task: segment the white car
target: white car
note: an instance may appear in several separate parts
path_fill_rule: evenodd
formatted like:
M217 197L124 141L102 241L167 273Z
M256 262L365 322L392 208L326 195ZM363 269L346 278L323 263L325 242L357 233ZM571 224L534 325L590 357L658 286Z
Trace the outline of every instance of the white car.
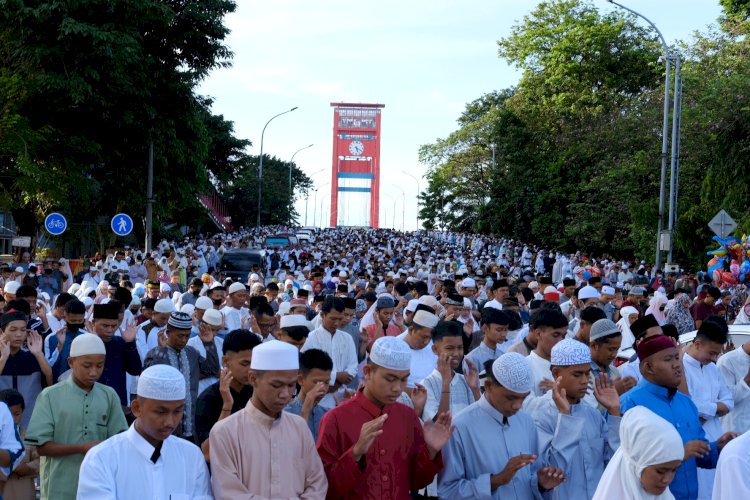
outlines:
M729 325L729 336L735 347L739 347L750 340L750 324L744 324L742 325ZM684 346L690 344L694 339L697 333L697 330L683 334L679 338L680 344Z
M729 337L735 347L738 348L742 345L750 340L750 324L746 324L742 325L729 325ZM679 336L680 346L688 346L694 339L697 333L697 330L695 330ZM631 347L622 350L618 352L617 357L624 362L630 359L635 354L635 350Z

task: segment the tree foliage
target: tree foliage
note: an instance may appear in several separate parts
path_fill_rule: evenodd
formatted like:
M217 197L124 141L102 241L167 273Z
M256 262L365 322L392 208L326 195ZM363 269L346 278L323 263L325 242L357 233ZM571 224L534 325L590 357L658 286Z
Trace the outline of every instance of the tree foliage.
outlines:
M662 50L655 34L634 17L619 10L603 13L587 0L544 2L515 26L509 36L499 41L499 55L524 71L517 87L489 93L468 104L453 134L421 148L421 160L428 165L428 189L420 196L421 216L426 226L500 234L558 248L654 259L661 157L661 130L664 93L664 66L660 58ZM683 54L683 111L678 213L675 241L678 261L702 266L706 246L711 246L706 222L723 206L740 220L748 220L747 196L750 186L747 155L750 111L750 63L746 21L728 16L719 28L697 36L694 42L677 47Z
M236 9L234 0L5 0L0 3L0 204L11 210L22 234L35 234L45 213L54 210L64 212L70 221L102 222L119 211L129 211L139 222L145 209L148 150L151 142L154 146L154 222L156 231L173 224L197 226L203 219L195 194L236 183L245 170L249 141L235 137L232 123L211 113L211 100L196 93L197 84L213 69L229 65L232 54L223 41L228 33L223 17ZM143 226L136 222L136 235L142 236Z
M264 154L262 185L261 210L261 221L262 225L277 224L282 224L286 225L299 223L299 216L294 207L294 197L299 196L304 196L312 186L312 181L293 163L281 160ZM234 180L224 185L223 190L228 200L228 208L233 215L233 223L238 226L255 226L257 217L257 204L259 156L244 156L240 163L238 172ZM291 166L292 172L292 192L289 191L289 170Z

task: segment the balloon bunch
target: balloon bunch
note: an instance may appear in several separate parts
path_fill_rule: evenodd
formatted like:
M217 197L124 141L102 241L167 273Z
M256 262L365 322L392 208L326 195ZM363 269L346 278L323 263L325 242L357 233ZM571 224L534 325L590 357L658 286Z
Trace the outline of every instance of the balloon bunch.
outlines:
M746 278L750 279L750 252L747 235L743 235L739 241L736 237L722 238L715 236L712 239L720 245L719 248L706 253L713 258L708 262L708 273L718 287L726 289L745 282Z
M601 269L596 266L589 265L588 259L584 264L586 264L582 267L579 267L574 270L575 275L579 278L580 281L587 281L593 277L600 277L602 273Z

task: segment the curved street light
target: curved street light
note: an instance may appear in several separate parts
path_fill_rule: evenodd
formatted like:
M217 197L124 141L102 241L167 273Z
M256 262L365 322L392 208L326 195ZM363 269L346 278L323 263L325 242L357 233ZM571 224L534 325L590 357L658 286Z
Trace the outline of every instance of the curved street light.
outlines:
M289 190L291 194L292 188L292 167L294 160L295 156L300 152L306 149L310 148L315 144L311 144L309 145L304 147L297 150L292 156L290 161L289 170Z
M401 231L404 231L405 229L404 223L405 219L405 193L403 189L399 186L394 183L391 185L401 191L403 199L402 202L402 224Z
M315 195L314 198L314 208L313 221L313 225L317 224L316 223L317 213L317 194L318 190L328 185L330 185L330 182L327 182L315 189L314 190ZM322 211L322 203L321 205L321 213Z
M613 0L606 1L629 12L645 21L656 31L664 51L665 67L665 92L663 118L662 151L659 209L655 269L661 269L661 235L664 229L664 215L666 192L666 176L668 148L670 81L670 65L672 58L675 62L675 87L674 106L675 114L673 118L672 137L672 155L670 169L670 203L669 226L670 237L669 246L669 261L672 257L672 232L674 224L674 208L676 201L675 192L677 147L679 141L677 137L679 133L678 126L680 119L678 112L679 103L680 59L679 53L675 52L674 57L670 53L669 47L660 31L653 22L640 13Z
M392 215L392 229L396 230L395 229L395 208L397 203L398 197L394 197L388 194L383 194L387 197L393 202ZM384 219L386 225L387 223L387 206L384 205Z
M258 199L257 208L258 212L257 215L256 226L259 228L261 224L261 209L262 187L263 158L264 134L267 126L276 118L282 115L295 111L299 107L295 106L295 107L271 117L264 126L262 131L260 151L258 184Z
M305 226L307 226L308 203L309 201L309 190L306 195L305 219ZM310 180L314 176L325 171L326 170L325 168L319 170L315 172L309 176ZM315 222L313 218L313 220L313 226Z
M419 202L418 198L421 191L420 189L419 182L418 178L405 170L402 170L403 173L411 177L415 180L417 187L417 195L416 199L417 203L416 218L416 230L419 230Z

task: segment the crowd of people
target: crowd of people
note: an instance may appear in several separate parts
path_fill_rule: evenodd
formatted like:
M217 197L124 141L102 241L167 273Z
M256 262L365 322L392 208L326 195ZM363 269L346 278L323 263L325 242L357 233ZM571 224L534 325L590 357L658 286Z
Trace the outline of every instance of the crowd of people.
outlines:
M4 478L1 499L34 499L39 487L42 499L151 498L232 499L239 498L652 499L734 499L750 497L750 343L734 346L729 332L731 324L750 324L750 302L744 285L721 291L702 272L663 273L644 262L542 249L511 240L477 235L421 231L412 233L367 229L328 229L317 232L309 243L291 248L269 248L240 281L222 277L222 257L238 248L262 248L265 238L282 228L266 228L160 242L152 251L123 247L80 259L37 262L27 253L0 268L0 469Z

